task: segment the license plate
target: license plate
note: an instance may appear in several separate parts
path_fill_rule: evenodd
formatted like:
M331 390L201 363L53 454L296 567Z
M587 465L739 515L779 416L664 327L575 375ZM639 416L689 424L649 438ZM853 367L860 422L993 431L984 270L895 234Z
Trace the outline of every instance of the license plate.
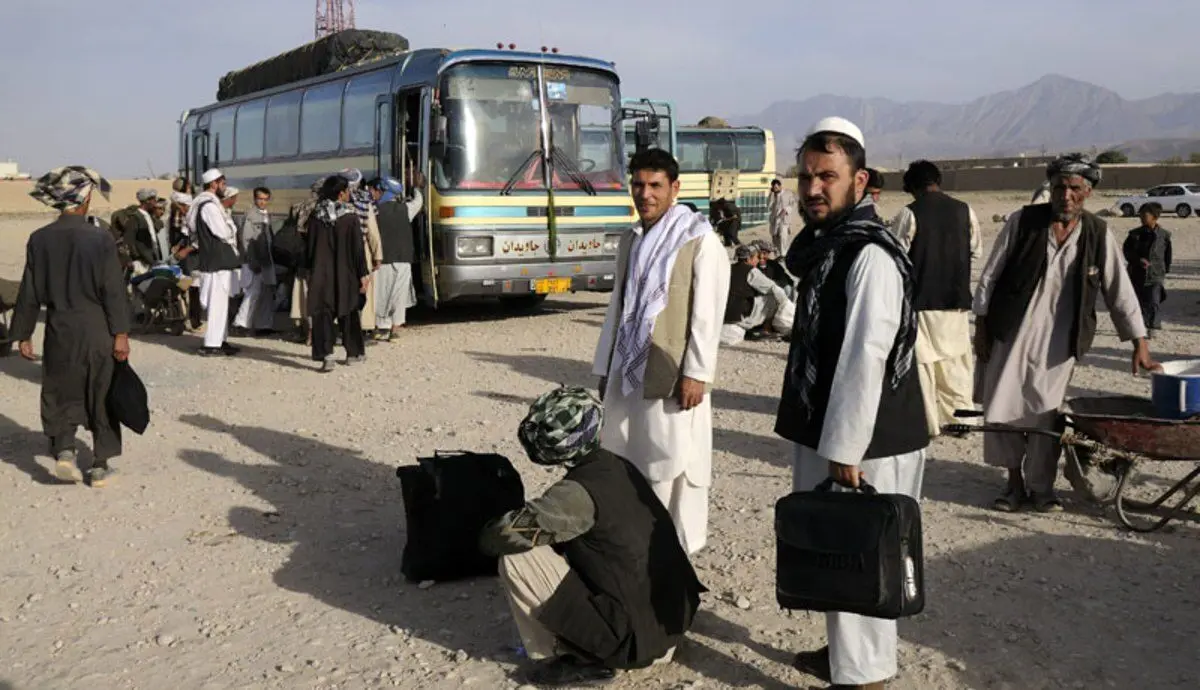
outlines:
M537 294L549 294L566 293L570 291L572 282L571 278L548 278L544 279L539 279L534 281L534 292Z

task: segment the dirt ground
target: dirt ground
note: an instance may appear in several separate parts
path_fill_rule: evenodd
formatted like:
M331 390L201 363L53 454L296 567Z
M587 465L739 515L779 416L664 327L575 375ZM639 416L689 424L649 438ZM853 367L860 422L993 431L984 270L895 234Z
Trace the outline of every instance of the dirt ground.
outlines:
M438 449L496 450L514 459L532 496L558 476L525 460L513 433L531 399L558 383L591 385L590 362L607 295L580 294L550 301L541 314L513 316L491 306L452 307L409 328L399 342L371 347L367 364L318 377L302 346L275 341L244 341L243 357L215 360L196 357L194 336L137 338L131 360L149 387L153 419L145 437L129 436L113 483L102 491L53 483L38 414L39 366L13 357L0 359L0 613L0 688L515 688L518 639L494 579L418 587L399 576L405 525L395 467ZM1004 482L999 471L983 465L978 437L933 444L923 489L928 608L899 626L903 641L895 690L1087 688L1195 688L1200 672L1197 572L1200 531L1194 521L1151 536L1130 535L1104 514L1073 500L1064 515L1000 515L984 508ZM687 642L671 666L621 676L617 688L787 688L823 686L789 667L792 654L824 644L823 617L780 612L774 601L773 502L790 489L789 447L771 432L787 346L764 342L725 348L715 398L715 451L709 546L695 560L709 593ZM1200 356L1200 220L1166 217L1163 224L1174 232L1176 265L1165 306L1167 327L1152 349L1163 361ZM1105 316L1095 349L1075 375L1073 394L1148 393L1149 380L1129 375L1129 345L1118 343ZM24 240L43 218L0 218L0 277L18 278ZM990 217L1018 208L1027 194L963 195L979 212L989 245L999 227ZM1147 468L1152 483L1181 474L1178 463ZM889 191L882 205L889 214L906 200ZM1114 220L1119 238L1135 223Z

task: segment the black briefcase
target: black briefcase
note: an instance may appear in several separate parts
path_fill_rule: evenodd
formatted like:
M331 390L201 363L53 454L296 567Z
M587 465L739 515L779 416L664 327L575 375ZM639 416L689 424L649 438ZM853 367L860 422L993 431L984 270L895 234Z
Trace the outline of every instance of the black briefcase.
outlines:
M858 492L832 492L833 480L829 478L813 491L793 493L778 500L775 509L777 557L776 595L779 605L786 609L847 612L878 618L893 619L920 614L924 605L922 534L919 503L912 497L898 494L881 494L863 481Z
M401 562L401 571L409 581L446 581L496 574L498 559L484 555L478 548L480 532L487 523L524 505L524 489L520 476L509 460L502 455L437 451L432 458L418 458L418 465L398 467L396 475L400 478L406 521L406 539Z

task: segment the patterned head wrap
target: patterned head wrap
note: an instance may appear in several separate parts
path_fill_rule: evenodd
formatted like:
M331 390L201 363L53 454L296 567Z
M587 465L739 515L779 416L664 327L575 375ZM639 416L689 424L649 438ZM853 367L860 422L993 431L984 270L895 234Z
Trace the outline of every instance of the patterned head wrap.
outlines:
M56 168L38 179L30 195L41 203L61 211L73 210L87 201L91 192L97 188L105 199L110 199L111 184L97 172L84 166L73 165Z
M1060 175L1078 175L1084 177L1094 187L1098 185L1102 177L1100 166L1091 161L1089 157L1079 153L1070 153L1058 157L1047 166L1047 176L1048 180Z
M579 387L560 387L541 396L533 403L526 418L521 423L518 430L519 439L532 461L538 464L552 466L575 461L597 450L600 445L600 433L603 417L603 409L600 402L588 391Z
M382 193L379 203L384 203L403 196L403 183L393 177L385 176L378 181L377 187Z

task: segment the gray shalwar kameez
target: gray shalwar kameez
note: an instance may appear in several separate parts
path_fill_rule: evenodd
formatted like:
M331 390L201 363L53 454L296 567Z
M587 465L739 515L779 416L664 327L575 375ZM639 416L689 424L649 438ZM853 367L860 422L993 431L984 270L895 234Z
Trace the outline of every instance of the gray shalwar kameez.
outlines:
M41 404L43 431L50 438L52 455L74 451L77 426L84 425L93 433L95 463L100 466L121 453L120 427L109 418L106 402L115 367L114 336L130 332L130 316L126 288L112 235L89 224L83 216L65 215L33 233L28 241L25 267L12 321L12 339L19 341L32 339L42 305L46 307Z
M1046 230L1048 262L1045 276L1038 284L1015 338L1011 343L994 342L989 361L977 363L975 402L983 404L986 422L1052 429L1068 388L1076 361L1072 354L1072 333L1080 282L1079 224L1060 247L1050 227ZM1050 494L1056 478L1059 448L1056 440L1036 433L1026 438L1016 434L984 434L984 459L988 464L1009 469L1024 469L1027 490L1040 494ZM1139 304L1124 264L1121 248L1110 230L1105 233L1104 266L1087 268L1098 272L1102 282L1099 291L1103 296L1121 341L1129 341L1145 337ZM1012 248L1019 227L1021 211L1011 215L995 243L976 290L973 307L978 321L987 315L990 298Z

